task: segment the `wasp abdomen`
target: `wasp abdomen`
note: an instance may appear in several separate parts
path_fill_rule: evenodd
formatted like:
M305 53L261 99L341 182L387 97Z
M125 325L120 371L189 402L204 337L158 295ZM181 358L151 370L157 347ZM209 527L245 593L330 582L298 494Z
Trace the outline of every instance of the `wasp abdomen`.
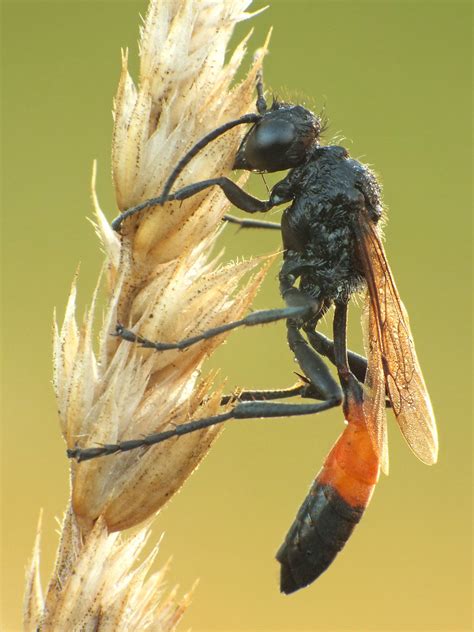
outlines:
M336 505L345 506L347 515L352 514L353 518L344 518L338 513L333 505L333 499L329 499L326 495L327 491L334 492L331 488L315 483L309 495L301 507L297 517L276 557L282 566L281 573L281 591L287 594L295 591L311 583L328 568L351 534L355 526L360 519L363 509L353 508L346 504L342 498L337 498Z
M379 461L373 450L365 425L360 423L349 423L329 454L322 469L313 484L298 513L294 522L276 556L281 565L281 591L287 594L291 593L311 583L325 571L345 544L362 515L369 502L378 477Z

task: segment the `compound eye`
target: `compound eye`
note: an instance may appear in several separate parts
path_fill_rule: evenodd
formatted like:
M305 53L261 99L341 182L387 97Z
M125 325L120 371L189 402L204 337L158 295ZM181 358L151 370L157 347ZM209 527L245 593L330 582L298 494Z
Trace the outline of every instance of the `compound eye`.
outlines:
M274 121L265 121L257 127L253 136L247 146L250 144L255 152L277 151L281 151L290 146L295 139L296 132L295 127L290 121Z
M263 115L261 120L252 127L244 138L237 153L233 168L262 172L272 172L294 168L304 163L313 147L317 146L320 129L320 120L312 113L301 106L293 106L275 102L271 110Z
M295 141L296 133L296 128L290 121L274 120L267 120L256 126L248 138L245 147L245 157L247 162L254 169L265 171L271 171L279 168L276 163L279 162L278 158L285 154L285 151L289 149Z

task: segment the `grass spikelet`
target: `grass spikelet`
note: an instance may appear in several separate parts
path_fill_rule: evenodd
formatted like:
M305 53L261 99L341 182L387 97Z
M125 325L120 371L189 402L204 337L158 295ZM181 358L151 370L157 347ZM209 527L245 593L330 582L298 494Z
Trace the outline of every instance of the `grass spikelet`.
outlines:
M117 321L149 338L172 342L241 317L249 306L264 276L266 265L239 291L240 282L259 262L249 261L222 265L210 256L229 204L219 190L208 190L183 202L168 203L125 221L120 236L112 230L96 198L94 167L93 192L96 231L105 255L104 270L82 324L76 321L76 284L74 280L62 327L54 326L54 385L57 398L61 430L68 448L114 442L167 429L196 417L215 415L220 408L221 389L213 390L213 376L199 377L202 364L226 335L199 343L183 352L154 353L112 337ZM27 578L24 619L26 630L174 630L190 598L177 599L175 591L163 597L163 573L146 576L157 549L136 569L133 563L146 541L147 527L126 538L117 532L148 520L180 487L207 452L219 431L211 428L145 450L71 465L71 503L64 518L55 569L43 598L39 578L39 534ZM265 50L258 51L246 79L234 86L234 78L245 53L247 37L225 63L225 55L235 24L250 17L248 0L152 0L141 30L139 78L135 84L128 71L128 52L122 53L122 69L114 107L112 170L118 210L123 210L159 193L173 166L197 140L221 123L253 110L256 78ZM229 173L243 130L236 128L205 149L184 170L175 186ZM106 291L106 308L98 333L95 328L98 291Z

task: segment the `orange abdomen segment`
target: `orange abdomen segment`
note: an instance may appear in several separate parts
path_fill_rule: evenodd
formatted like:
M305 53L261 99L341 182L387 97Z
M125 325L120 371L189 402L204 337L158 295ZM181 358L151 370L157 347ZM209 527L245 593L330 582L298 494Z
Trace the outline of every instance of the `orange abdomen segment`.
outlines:
M353 403L346 415L348 419L348 425L330 452L300 509L293 524L276 556L281 565L281 591L288 594L308 585L326 570L347 541L369 502L379 475L379 460L373 449L370 437L365 425L361 405Z
M360 423L356 420L348 421L348 425L328 455L322 469L318 475L316 481L323 485L329 485L352 507L365 507L369 501L379 475L379 459L375 453L371 439L364 423Z

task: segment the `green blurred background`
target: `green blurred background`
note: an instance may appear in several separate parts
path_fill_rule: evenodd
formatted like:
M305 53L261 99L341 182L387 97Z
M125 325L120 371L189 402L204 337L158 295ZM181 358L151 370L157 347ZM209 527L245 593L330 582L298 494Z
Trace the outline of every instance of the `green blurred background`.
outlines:
M383 180L390 221L386 229L388 255L411 319L419 354L440 427L440 464L426 468L409 452L390 418L391 475L382 479L363 522L330 570L310 587L290 597L280 596L274 555L310 483L342 427L340 411L301 420L230 424L204 463L155 522L153 539L166 532L159 563L174 555L169 586L178 582L184 592L200 576L200 583L182 629L207 630L465 630L470 629L471 466L470 369L470 111L471 2L329 2L288 0L270 2L271 7L251 24L256 28L250 46L259 47L270 25L275 27L265 71L266 83L277 95L299 99L320 111L324 107L331 123L326 137L342 136L352 155L372 164ZM129 47L135 61L139 14L145 12L145 2L16 2L3 4L3 186L3 435L2 470L3 582L3 630L19 630L24 567L31 550L40 506L44 508L42 578L48 578L57 543L55 518L62 513L68 497L68 468L57 424L51 380L51 326L53 305L62 315L72 276L80 261L80 310L87 304L102 261L93 230L85 218L91 215L89 188L92 160L97 157L99 197L110 218L116 215L110 179L111 104L119 74L120 47ZM295 366L285 343L283 326L276 325L235 333L210 363L229 378L229 386L273 387L291 385ZM231 226L223 239L228 258L272 251L278 246L278 235L238 233ZM255 307L280 305L274 267ZM352 308L351 346L360 349L358 308ZM265 194L259 177L252 178L253 192ZM235 36L242 37L251 26L241 23Z

